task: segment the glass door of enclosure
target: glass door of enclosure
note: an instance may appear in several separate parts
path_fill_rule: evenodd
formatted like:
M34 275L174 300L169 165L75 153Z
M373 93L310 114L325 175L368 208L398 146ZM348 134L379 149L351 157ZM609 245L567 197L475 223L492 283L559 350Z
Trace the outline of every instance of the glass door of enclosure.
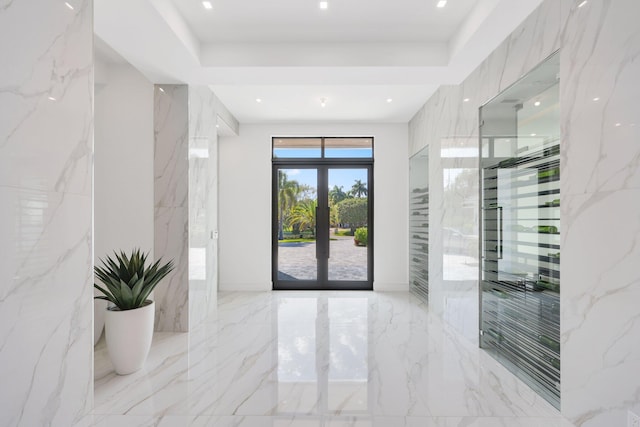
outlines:
M481 146L482 254L480 321L481 333L480 345L556 407L560 406L560 187L560 135L558 58L556 54L481 108Z
M372 181L372 160L362 156L365 144L354 138L311 138L274 138L273 184L273 196L272 277L274 289L372 289L373 276ZM372 138L366 138L370 147L368 156L372 156ZM337 155L349 155L339 159Z

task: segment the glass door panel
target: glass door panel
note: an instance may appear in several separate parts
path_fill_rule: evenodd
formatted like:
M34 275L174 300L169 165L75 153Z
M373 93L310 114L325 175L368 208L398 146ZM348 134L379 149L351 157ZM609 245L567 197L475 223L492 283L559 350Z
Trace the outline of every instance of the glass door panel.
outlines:
M333 165L298 162L282 162L273 169L273 229L272 246L273 254L272 277L275 289L303 290L312 289L371 289L373 280L372 267L372 230L370 226L372 215L372 166L348 163Z
M410 184L409 207L410 211L409 222L409 248L410 262L409 266L410 290L424 301L428 301L429 227L428 229L429 209L429 162L428 155L429 147L427 146L410 158Z
M558 60L557 55L548 60L510 88L481 108L481 137L484 145L481 151L482 250L481 289L481 346L556 407L560 406L560 207L560 138Z
M317 190L318 186L318 168L299 168L295 169L277 169L276 194L277 232L277 278L281 281L318 281L317 231L316 217L318 208Z
M368 168L328 168L328 189L329 222L328 281L367 281L369 276L368 272L369 244L369 189Z

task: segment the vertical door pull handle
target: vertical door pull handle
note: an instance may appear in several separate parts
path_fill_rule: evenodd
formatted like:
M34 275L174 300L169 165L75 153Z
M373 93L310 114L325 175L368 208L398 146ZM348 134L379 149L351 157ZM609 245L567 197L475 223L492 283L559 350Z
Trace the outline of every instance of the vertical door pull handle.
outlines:
M498 259L502 259L503 257L503 207L499 206L497 209L498 215L499 216L498 223Z
M331 222L330 215L330 207L327 207L327 259L331 258L330 257L330 241L331 243L330 234L331 231L330 226L330 220Z

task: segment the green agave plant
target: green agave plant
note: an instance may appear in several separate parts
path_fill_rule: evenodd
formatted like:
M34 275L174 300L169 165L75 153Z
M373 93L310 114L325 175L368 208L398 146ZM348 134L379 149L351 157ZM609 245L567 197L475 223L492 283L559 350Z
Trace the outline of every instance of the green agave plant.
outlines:
M141 307L158 283L174 269L173 260L160 267L161 258L149 267L145 268L148 254L141 253L140 249L134 249L129 257L122 250L119 254L114 251L117 262L107 255L106 260L101 260L102 266L94 266L95 275L107 287L107 290L94 283L94 287L101 291L105 296L96 296L95 298L110 301L120 310L129 310Z

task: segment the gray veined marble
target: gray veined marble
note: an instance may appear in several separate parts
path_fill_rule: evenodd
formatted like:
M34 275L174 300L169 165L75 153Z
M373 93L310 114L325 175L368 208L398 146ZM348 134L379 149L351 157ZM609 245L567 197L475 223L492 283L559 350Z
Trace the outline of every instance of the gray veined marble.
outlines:
M186 331L204 319L215 306L217 295L217 265L218 193L217 189L218 157L217 121L219 113L237 130L237 123L215 95L208 87L180 85L157 85L155 91L154 129L155 143L155 246L154 251L156 256L174 260L177 268L155 292L157 302L156 331Z
M187 334L157 333L146 368L125 378L113 374L103 343L98 345L96 361L96 406L93 414L85 420L85 425L108 426L300 426L388 426L569 427L557 411L459 333L427 310L425 305L410 293L336 292L280 292L276 293L222 293L217 303L217 310Z
M189 125L190 129L189 142L189 222L189 286L190 322L196 324L203 320L215 305L217 296L217 238L215 234L218 228L217 153L217 97L208 87L189 87Z
M79 0L73 11L58 2L4 2L0 7L0 47L3 57L0 67L0 250L2 254L0 262L0 426L70 426L83 417L92 406L92 290L93 268L92 237L93 90L92 1Z
M640 383L638 372L640 365L640 273L638 267L640 256L640 114L638 103L640 97L640 28L636 19L640 14L640 2L629 0L605 0L579 7L564 1L562 13L566 24L562 39L561 98L564 144L561 154L563 203L561 207L564 231L562 236L564 280L570 285L562 288L563 412L579 426L625 425L628 409L640 407Z
M188 154L189 144L188 87L184 85L163 85L155 87L154 104L154 192L155 221L154 252L156 258L162 257L165 261L170 259L174 261L175 269L155 291L156 307L156 330L165 331L187 331L189 326L188 253L189 208L188 204L189 184L189 169Z

